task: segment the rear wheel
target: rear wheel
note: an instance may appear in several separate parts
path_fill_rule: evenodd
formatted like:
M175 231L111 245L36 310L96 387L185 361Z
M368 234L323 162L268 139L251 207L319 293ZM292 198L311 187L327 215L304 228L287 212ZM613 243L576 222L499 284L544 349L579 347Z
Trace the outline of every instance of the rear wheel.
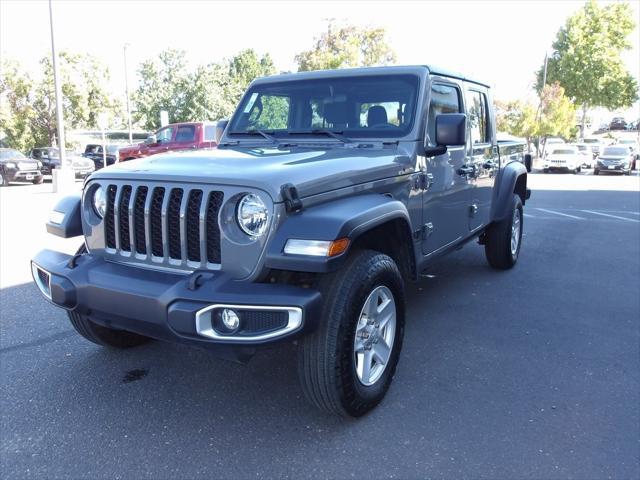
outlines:
M77 332L86 339L98 345L119 348L131 348L146 343L151 340L150 338L134 333L121 330L113 329L99 325L91 321L90 317L70 311L67 314L72 325ZM77 252L77 254L83 254L87 252L86 247L83 245Z
M523 212L522 203L519 195L514 193L510 210L506 218L489 226L485 234L485 254L489 264L496 269L508 269L513 267L517 262L521 245L523 226Z
M339 271L325 276L320 281L323 303L321 323L316 330L302 339L298 351L298 370L301 383L307 399L318 408L337 415L359 417L370 411L384 398L393 378L401 349L404 330L404 287L402 278L394 261L386 255L370 250L353 252L346 266Z

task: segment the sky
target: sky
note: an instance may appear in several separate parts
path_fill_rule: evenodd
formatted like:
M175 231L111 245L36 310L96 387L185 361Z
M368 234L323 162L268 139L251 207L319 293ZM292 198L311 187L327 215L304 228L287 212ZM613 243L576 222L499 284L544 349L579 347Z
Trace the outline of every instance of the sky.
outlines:
M474 0L422 1L252 1L86 0L53 0L53 10L57 49L90 53L108 64L111 74L110 87L115 95L124 96L124 72L123 45L128 44L127 52L130 83L135 87L135 70L141 61L155 56L166 47L184 49L191 66L219 61L247 48L252 48L260 54L269 53L280 71L296 70L294 56L301 51L312 47L314 38L326 29L328 19L361 26L380 26L386 29L390 45L397 52L398 64L433 64L463 73L491 84L496 98L507 100L531 98L535 71L542 64L558 30L568 17L583 5L582 1L553 0L489 1ZM38 59L51 53L48 2L43 0L0 0L0 55L18 60L28 72L38 73ZM623 55L626 65L636 77L640 77L640 32L637 27L632 36L633 49ZM640 103L631 109L620 112L634 119L640 116ZM640 1L631 0L636 23L640 25Z

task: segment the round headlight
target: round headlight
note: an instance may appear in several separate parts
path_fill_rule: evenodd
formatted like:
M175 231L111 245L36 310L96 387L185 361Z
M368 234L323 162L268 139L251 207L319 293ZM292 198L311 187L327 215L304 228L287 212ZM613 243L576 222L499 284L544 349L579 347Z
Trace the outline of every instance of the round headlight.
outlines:
M237 220L240 227L246 234L254 237L263 235L268 225L268 211L266 206L262 199L257 195L253 194L248 194L243 197L238 204L237 213Z
M93 207L97 215L101 218L103 218L106 212L106 207L107 203L106 194L105 190L100 186L94 190L92 200Z

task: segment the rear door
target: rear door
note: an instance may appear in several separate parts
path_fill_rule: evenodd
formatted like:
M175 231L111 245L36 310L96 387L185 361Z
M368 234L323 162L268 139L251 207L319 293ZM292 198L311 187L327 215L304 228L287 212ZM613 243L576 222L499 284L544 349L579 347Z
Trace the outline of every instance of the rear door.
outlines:
M467 177L471 186L470 193L468 219L468 230L474 230L489 223L492 197L495 178L499 171L499 158L489 100L488 89L479 85L466 83L465 88L465 96L467 112L467 120L469 132L466 161L467 166L472 167L472 173Z
M423 254L429 255L444 249L468 234L469 183L467 176L462 170L466 159L466 150L464 146L450 146L445 154L424 159L427 187L423 195ZM428 143L435 146L435 117L442 113L455 113L464 112L462 86L459 82L441 77L437 77L432 80L430 94L426 133Z

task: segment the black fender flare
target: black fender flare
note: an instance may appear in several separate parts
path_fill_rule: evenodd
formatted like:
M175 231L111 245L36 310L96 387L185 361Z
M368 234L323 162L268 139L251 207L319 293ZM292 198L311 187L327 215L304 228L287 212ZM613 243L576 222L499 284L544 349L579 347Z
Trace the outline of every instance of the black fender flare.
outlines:
M527 169L521 162L511 162L505 166L500 175L496 180L496 188L494 188L494 195L491 212L491 221L499 221L503 219L508 215L512 196L515 192L518 181L524 182L524 193L522 199L523 206L528 197L526 185L527 177Z
M48 233L65 238L70 238L82 235L81 206L81 195L77 194L64 197L59 201L53 209L52 213L46 225L46 229Z
M335 200L305 209L298 213L288 216L279 227L267 248L265 263L266 268L282 270L319 273L333 271L339 267L345 260L349 250L332 258L284 254L284 248L288 239L318 240L335 240L343 238L349 238L351 246L357 238L374 228L390 221L398 219L406 221L408 226L412 224L406 207L403 203L388 196L379 194L366 194L357 196Z

